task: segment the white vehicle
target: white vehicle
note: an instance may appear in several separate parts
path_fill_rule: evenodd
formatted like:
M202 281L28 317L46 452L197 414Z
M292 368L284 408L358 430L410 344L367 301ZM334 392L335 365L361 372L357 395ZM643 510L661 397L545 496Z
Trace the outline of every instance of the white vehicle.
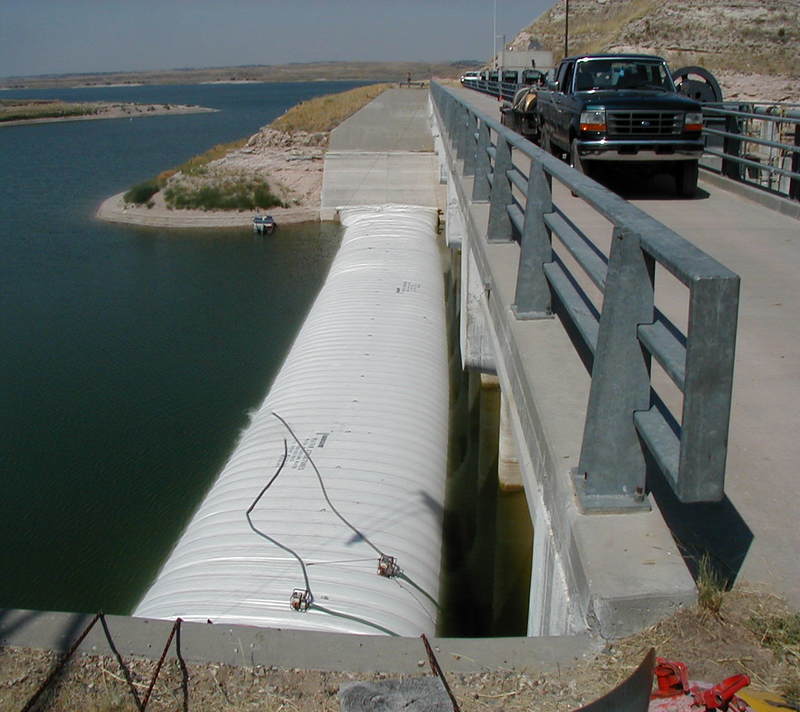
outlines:
M466 71L460 78L460 82L463 84L467 82L473 82L481 80L481 73L478 71Z

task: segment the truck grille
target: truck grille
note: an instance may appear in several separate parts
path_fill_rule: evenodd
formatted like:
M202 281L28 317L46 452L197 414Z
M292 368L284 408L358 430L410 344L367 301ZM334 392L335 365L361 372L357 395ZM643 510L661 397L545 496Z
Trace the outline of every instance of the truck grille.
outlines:
M631 136L653 136L676 135L682 133L683 112L633 111L607 111L608 132L612 135Z

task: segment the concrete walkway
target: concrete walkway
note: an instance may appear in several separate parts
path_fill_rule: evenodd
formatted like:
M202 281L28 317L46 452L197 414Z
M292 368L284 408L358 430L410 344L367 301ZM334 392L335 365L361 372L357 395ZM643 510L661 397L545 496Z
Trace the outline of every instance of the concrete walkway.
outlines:
M388 90L343 123L333 131L325 160L321 201L321 219L333 219L339 206L399 204L443 208L444 192L439 183L438 164L433 149L433 140L428 117L428 90L410 88Z
M800 271L800 221L759 204L755 189L750 200L702 178L696 199L676 200L668 180L664 190L639 191L628 200L741 275L741 288L733 402L726 473L726 498L718 504L679 505L666 491L656 498L679 545L709 551L721 568L737 579L765 585L787 597L793 605L800 608L800 528L797 523L800 480L793 468L800 459L800 406L800 323L791 315L800 313L800 292L797 288L797 276ZM608 239L609 226L591 208L556 185L554 197L584 231L602 241ZM685 290L670 284L669 275L656 274L656 288L666 299L670 317L678 323L686 320ZM499 121L499 101L471 90L457 89L458 95L486 114Z

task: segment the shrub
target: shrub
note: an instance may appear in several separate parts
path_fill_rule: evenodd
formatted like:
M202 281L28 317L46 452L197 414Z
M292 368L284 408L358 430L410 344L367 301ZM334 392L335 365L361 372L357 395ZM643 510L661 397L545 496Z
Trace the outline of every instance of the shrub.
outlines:
M124 202L140 205L148 203L153 196L160 190L160 186L157 180L148 180L134 186L125 193L123 197Z
M170 185L165 192L165 197L168 207L179 209L223 210L253 210L257 208L285 207L281 200L273 194L265 181L240 179L222 181L216 184L197 186L182 184Z

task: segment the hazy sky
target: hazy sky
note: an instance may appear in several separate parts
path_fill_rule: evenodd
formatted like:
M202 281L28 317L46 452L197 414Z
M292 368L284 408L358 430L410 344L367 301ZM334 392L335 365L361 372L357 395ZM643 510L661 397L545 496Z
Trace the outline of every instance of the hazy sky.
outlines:
M552 5L556 0L319 0L63 0L0 0L0 76L282 63L332 60L445 61L464 59L486 59L491 55L494 8L496 3L497 34L511 37Z

